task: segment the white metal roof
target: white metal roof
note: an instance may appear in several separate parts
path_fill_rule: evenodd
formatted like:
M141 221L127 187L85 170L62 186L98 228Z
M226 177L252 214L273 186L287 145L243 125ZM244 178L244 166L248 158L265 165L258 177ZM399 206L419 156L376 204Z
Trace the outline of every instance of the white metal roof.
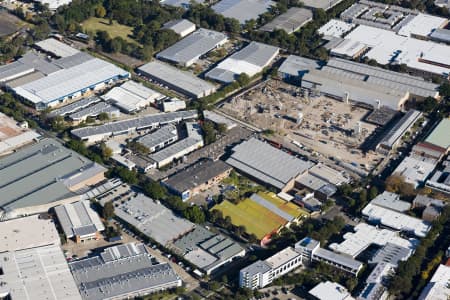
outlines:
M435 30L444 27L448 22L448 20L444 18L430 15L426 14L419 13L406 24L399 29L398 34L404 36L408 37L412 35L416 35L426 37Z
M253 19L257 19L260 14L264 13L268 10L270 6L274 5L274 2L267 0L222 0L211 7L216 13L221 14L225 17L237 19L242 25L247 21Z
M356 25L339 20L335 19L331 19L331 20L321 27L319 28L318 32L319 34L323 34L324 36L340 38L345 34L355 27Z
M325 282L321 282L308 292L315 297L320 300L349 300L354 299L350 294L345 287L337 283L327 281Z
M41 49L47 52L54 54L55 56L62 57L68 57L76 54L80 51L68 45L53 38L49 38L49 39L44 40L37 43L35 45Z
M416 187L424 182L437 165L437 161L431 161L423 159L424 160L419 160L418 158L410 156L406 156L403 160L397 167L392 174L395 174L403 176L406 182L411 184Z

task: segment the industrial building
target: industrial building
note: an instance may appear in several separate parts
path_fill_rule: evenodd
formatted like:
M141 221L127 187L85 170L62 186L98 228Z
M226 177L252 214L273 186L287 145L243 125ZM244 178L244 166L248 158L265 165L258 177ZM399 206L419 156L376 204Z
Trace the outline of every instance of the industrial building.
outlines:
M70 263L69 266L82 297L85 300L122 299L128 299L182 286L182 280L168 263L153 263L154 258L148 253L143 244L132 244L121 245L105 249L100 255L79 260Z
M440 161L442 157L446 154L447 151L448 150L439 146L435 145L425 142L419 142L412 147L411 154L412 156L420 158L425 158L430 160Z
M176 43L168 48L160 52L156 56L156 58L180 65L186 67L190 66L198 61L200 57L217 48L223 45L228 41L228 37L222 33L202 28L199 29Z
M130 78L130 73L112 64L75 49L71 52L66 48L73 49L55 40L51 45L45 45L46 48L57 56L63 56L58 59L49 59L48 57L32 51L26 53L23 57L12 63L0 67L0 82L15 93L19 97L39 110L54 107L72 99L76 99L100 89L111 83L125 79Z
M120 110L116 107L104 102L99 102L91 106L86 107L80 110L69 115L68 118L74 122L78 122L77 123L85 121L89 118L97 118L102 114L106 114L110 120L111 119L118 118L120 115Z
M231 155L226 162L236 169L261 182L274 187L281 191L289 190L294 186L295 178L313 166L313 163L301 160L282 151L273 147L269 144L254 138L252 138L234 147Z
M442 148L444 152L448 152L450 149L450 135L448 134L450 131L450 118L443 118L439 123L425 140L426 143Z
M306 8L319 9L327 10L341 2L343 0L303 0L302 2L303 4Z
M410 203L406 201L400 200L400 195L392 192L384 191L384 192L376 196L371 202L373 204L392 210L399 212L404 213L408 211L412 208L411 203Z
M450 266L440 264L439 266L430 280L423 290L418 299L421 300L447 299L448 299L449 295L449 291L448 284L450 281Z
M163 29L168 29L173 31L179 35L182 38L190 34L196 30L196 25L188 20L186 19L180 19L176 20L173 20L168 22L163 25Z
M205 1L203 0L189 0L191 1L185 0L163 0L160 2L164 5L167 5L177 7L181 7L187 10L189 9L191 2L199 4L204 4Z
M52 219L41 218L37 215L7 221L0 222L0 237L2 241L0 245L0 283L0 297L7 299L42 300L82 300L60 246L60 238Z
M182 100L180 100L176 98L171 98L169 99L165 99L161 101L160 105L160 109L164 112L172 112L182 110L186 108L186 102Z
M445 193L450 193L450 158L447 158L447 160L443 162L443 168L439 170L437 170L434 174L426 183L427 187L429 187L435 190Z
M8 154L19 148L38 140L40 138L40 134L39 134L34 131L27 128L29 126L22 126L17 122L13 119L0 112L0 156Z
M195 225L187 220L177 216L170 210L163 205L157 200L151 199L142 194L138 193L136 196L132 196L130 200L123 203L117 202L118 205L115 209L115 213L118 217L136 228L141 232L160 244L166 246L170 242L180 237L193 229Z
M291 7L284 13L274 18L275 19L261 27L260 30L264 31L271 32L275 30L283 30L287 33L290 34L298 30L312 20L313 16L313 12L308 9L296 7Z
M178 140L178 131L176 127L172 124L167 125L163 126L155 131L140 137L137 140L137 142L143 145L148 149L150 153L152 153L161 149Z
M364 25L359 25L345 36L345 39L364 44L371 49L365 53L364 57L375 60L379 64L383 65L392 64L400 65L404 64L417 75L426 76L437 75L445 78L449 78L450 68L450 48L448 45L440 44L430 41L422 40L408 36L402 36L393 31Z
M320 242L313 239L309 237L306 237L301 240L295 244L295 249L301 253L302 257L303 263L309 263L313 261L319 261L325 263L356 276L357 276L364 264L352 258L347 255L338 254L320 247Z
M423 185L426 181L438 163L434 159L424 158L426 157L406 156L401 162L393 172L392 174L401 176L404 178L405 182L411 184L415 188Z
M79 50L76 49L64 43L53 38L50 38L43 40L33 45L39 50L58 58L69 57L79 53Z
M167 64L155 60L144 65L138 68L138 73L152 80L159 82L180 93L192 98L196 99L208 96L216 91L216 87L212 84L206 81L196 77L193 73L180 70Z
M53 117L60 116L64 117L74 113L102 101L102 99L96 96L90 96L92 97L87 97L75 102L69 104L51 111L49 114L49 117Z
M161 125L182 122L180 121L197 118L197 111L179 111L181 112L162 113L147 115L130 119L108 123L98 126L85 127L71 130L71 134L78 138L78 139L92 143L107 139L112 136L125 135L144 130L149 130L160 127Z
M393 210L382 207L375 204L369 203L362 211L362 216L372 223L377 224L396 230L412 234L420 238L425 237L428 232L431 228L431 224L430 223Z
M172 144L150 155L148 157L156 163L157 168L160 168L168 164L172 163L175 159L179 159L188 154L204 146L204 144L200 126L198 123L190 122L186 122L185 124L187 131L187 137Z
M215 68L208 72L205 77L223 83L230 83L237 79L240 74L244 73L251 77L259 73L275 59L279 52L279 48L272 46L256 42L252 42L241 50L233 54L218 64Z
M443 43L450 44L450 30L448 29L436 29L429 36L432 41Z
M157 100L163 97L160 93L148 88L141 84L134 81L128 81L117 87L115 87L109 91L109 92L102 96L104 100L112 103L118 107L122 110L127 113L132 113L140 110L148 106L153 103Z
M220 125L221 124L225 126L227 130L231 130L231 129L236 127L238 125L230 119L216 112L212 111L204 110L203 113L204 119L208 121L210 121L216 124L216 125Z
M57 141L52 139L43 139L39 143L23 148L8 156L0 159L0 176L2 180L0 184L0 192L1 196L0 207L4 217L10 218L20 215L24 215L41 212L45 212L50 208L65 202L73 202L79 200L86 187L92 186L103 180L106 169L102 166L73 151L66 148Z
M257 20L258 16L268 11L269 8L274 5L274 2L267 0L222 0L212 6L212 9L217 13L222 15L227 18L232 18L236 19L243 25L250 20Z
M339 41L341 41L343 36L357 25L351 24L340 20L334 19L332 19L318 29L318 33L322 35L323 35L323 39L330 41L334 40Z
M259 260L248 266L240 270L239 275L239 285L241 288L258 289L263 288L273 282L277 278L282 276L288 273L302 265L302 255L293 248L292 247L288 247L263 261Z
M344 39L333 47L331 48L330 53L332 56L349 59L355 59L359 58L362 54L368 50L368 46L358 41L346 40Z
M35 2L37 2L41 4L42 5L48 5L49 9L53 11L56 11L57 8L62 6L64 5L68 5L73 1L71 0L35 0Z
M180 238L173 243L173 250L179 253L188 261L202 270L209 275L216 271L217 269L239 257L245 256L246 251L237 243L221 234L215 234L200 226L196 226L193 231L190 232Z
M70 203L55 207L55 212L59 222L67 238L73 238L78 243L94 239L97 240L101 237L100 234L105 228L96 211L91 208L89 200L83 200L72 203Z
M325 281L318 284L313 288L309 291L309 295L313 297L318 300L354 300L349 291L343 286L341 284L329 281Z
M329 248L336 252L348 255L355 258L370 246L375 245L379 247L384 247L387 243L407 249L407 253L412 254L419 243L418 239L411 238L407 239L401 237L399 233L388 229L381 229L374 226L363 223L360 223L353 228L354 232L345 233L343 237L345 239L340 243L334 243L329 246Z
M200 192L205 191L221 182L224 178L228 177L232 169L229 165L219 160L215 161L211 160L203 160L181 171L161 182L165 186L172 192L180 196L184 202L186 201Z
M303 57L293 55L289 55L283 62L280 66L278 70L279 75L284 81L298 85L300 85L301 80L302 76L310 71L308 70L316 69L320 66L318 61Z
M383 153L387 153L396 147L401 142L401 138L406 134L422 115L420 111L413 110L409 110L387 133L376 147L376 150Z

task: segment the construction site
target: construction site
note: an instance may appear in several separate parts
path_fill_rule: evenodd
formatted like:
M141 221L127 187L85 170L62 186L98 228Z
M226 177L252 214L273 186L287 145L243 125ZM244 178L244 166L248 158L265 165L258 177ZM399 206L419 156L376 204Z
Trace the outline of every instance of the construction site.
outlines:
M309 96L299 88L276 80L270 80L262 83L242 94L235 97L221 107L222 112L253 125L263 130L270 130L273 134L273 139L285 145L295 146L300 152L306 151L312 156L320 156L334 161L345 162L363 170L368 171L372 169L383 156L373 151L364 152L359 148L374 132L377 126L363 121L372 110L323 96Z

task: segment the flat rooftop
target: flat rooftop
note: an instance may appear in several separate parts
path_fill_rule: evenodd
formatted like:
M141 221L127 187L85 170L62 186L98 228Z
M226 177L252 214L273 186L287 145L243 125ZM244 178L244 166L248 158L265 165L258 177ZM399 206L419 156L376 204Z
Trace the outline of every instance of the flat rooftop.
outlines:
M337 283L328 281L322 282L308 292L315 297L320 300L349 300L353 299L350 294L345 287Z
M318 33L324 35L324 37L329 39L332 37L337 38L341 38L348 32L356 26L355 24L351 24L340 20L335 19L331 19L331 20L321 27L319 28Z
M172 140L173 139L177 140L178 138L177 128L173 125L171 123L160 128L155 131L138 138L137 141L143 145L150 149L152 149L162 144L165 144L168 140Z
M234 147L232 155L226 162L235 168L261 181L271 185L281 190L286 184L297 176L313 166L313 163L298 159L274 147L269 144L253 138L252 138Z
M215 12L224 16L224 17L237 19L241 24L245 24L245 22L252 19L257 20L258 16L268 11L268 9L275 3L269 0L223 0L212 6L212 8Z
M301 256L301 254L293 249L292 247L288 247L278 252L264 261L273 269L275 269L285 264L299 256Z
M189 190L207 182L216 177L232 169L231 167L222 161L205 160L200 162L181 171L172 176L167 180L163 183L166 185L177 191L182 192Z
M0 253L1 266L2 272L0 275L0 280L2 284L0 287L0 295L9 295L11 299L32 300L82 300L61 248L57 245L47 245L16 251Z
M369 203L362 211L362 214L367 217L369 221L373 222L377 222L387 227L391 228L395 230L407 231L412 233L418 237L425 237L428 232L431 228L431 224L427 222L420 219L415 218L408 215L404 214Z
M18 122L2 113L0 113L0 155L6 154L20 147L25 145L31 143L41 135L31 130L19 127Z
M360 223L354 227L354 232L350 232L343 235L344 241L338 244L336 243L331 244L329 248L337 252L355 257L357 256L371 245L373 244L381 247L386 245L388 243L394 244L409 249L412 253L418 245L419 241L413 238L407 239L400 237L399 233L386 229L380 229L374 226L363 223Z
M162 245L165 245L169 242L179 237L193 229L195 225L187 220L177 216L170 210L160 203L159 201L149 198L142 194L138 194L136 197L132 197L131 199L119 204L120 205L114 209L117 216L134 226L140 231Z
M409 202L400 200L400 195L386 191L385 191L381 194L380 194L374 198L371 202L373 204L390 209L395 211L402 212L406 212L410 210L411 209L411 205Z
M207 53L228 40L228 38L225 34L207 29L200 28L196 31L176 43L168 48L160 52L155 56L159 59L162 59L188 66L195 62L201 56Z
M303 0L302 3L303 3L305 7L314 8L318 8L322 9L327 10L332 7L341 2L343 0Z
M36 215L10 220L0 222L0 237L2 241L0 244L0 252L12 251L49 245L60 245L60 239L54 223L52 219L43 219Z
M76 191L72 191L72 188L82 182L94 177L100 173L104 173L106 169L75 152L66 148L57 141L53 139L43 139L38 143L22 149L6 157L0 159L0 177L2 181L0 184L0 193L2 197L0 201L0 207L7 212L15 209L48 204L53 202L71 197L77 196Z
M291 7L284 13L274 18L275 19L261 27L260 30L265 31L271 32L275 30L283 30L289 34L293 33L299 29L307 23L312 20L313 16L312 11L308 9L295 7Z
M415 188L420 185L423 184L434 169L438 163L436 161L413 157L414 156L406 156L393 172L395 174L403 176L406 182L412 184Z

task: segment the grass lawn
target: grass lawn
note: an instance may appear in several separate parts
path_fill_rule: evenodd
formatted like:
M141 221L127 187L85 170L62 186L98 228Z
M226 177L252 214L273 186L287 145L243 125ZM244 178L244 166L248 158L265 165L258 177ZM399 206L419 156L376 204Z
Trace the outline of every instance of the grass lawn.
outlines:
M224 216L229 216L231 219L233 224L238 226L245 225L247 233L254 233L258 239L263 238L266 234L270 233L285 224L285 220L264 207L249 199L245 199L236 205L228 201L224 201L213 208L221 211Z
M135 40L131 38L133 28L129 26L118 24L117 21L113 20L113 24L109 26L109 20L101 18L92 17L82 23L82 26L85 30L94 32L101 31L107 31L111 38L120 37L124 39L129 42L133 42L137 44Z
M297 218L301 216L307 216L310 214L295 204L290 202L285 201L274 194L275 193L269 192L265 193L261 192L257 194L280 209L292 216Z

